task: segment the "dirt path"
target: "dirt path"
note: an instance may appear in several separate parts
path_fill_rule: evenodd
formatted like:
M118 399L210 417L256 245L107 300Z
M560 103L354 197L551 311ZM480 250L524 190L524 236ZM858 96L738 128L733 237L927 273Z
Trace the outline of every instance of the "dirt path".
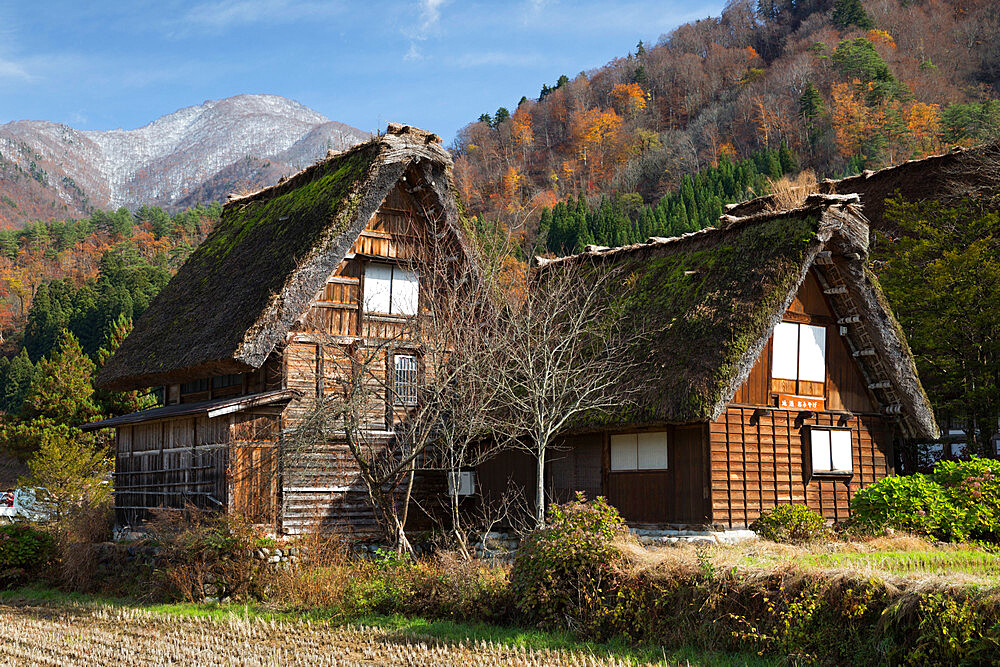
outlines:
M321 623L276 621L248 618L206 619L149 612L144 610L101 606L68 605L0 604L0 666L48 665L93 667L99 665L244 665L248 666L333 665L345 667L355 665L452 665L464 667L499 666L584 665L598 667L625 665L629 663L561 651L533 651L475 643L452 644L377 628L339 627Z

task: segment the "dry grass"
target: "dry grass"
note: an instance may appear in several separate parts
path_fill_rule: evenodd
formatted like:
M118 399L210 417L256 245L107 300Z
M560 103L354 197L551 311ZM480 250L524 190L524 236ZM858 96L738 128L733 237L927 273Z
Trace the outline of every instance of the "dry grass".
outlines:
M746 542L741 544L700 546L681 543L670 547L647 548L629 540L620 541L619 547L628 557L633 572L668 576L687 573L706 567L723 570L735 568L752 572L765 572L789 566L835 573L840 572L891 579L899 577L954 584L975 583L993 585L1000 581L1000 555L988 552L973 545L947 545L937 544L917 536L900 535L859 540L818 542L814 544L793 545L762 541Z
M450 642L373 627L339 627L321 623L230 616L223 618L186 617L128 608L104 606L0 604L0 622L4 627L4 640L0 644L0 665L246 665L251 666L306 665L356 665L387 664L421 666L425 665L500 666L571 665L616 666L636 663L584 653L549 649L528 649L485 642Z
M816 192L818 183L815 173L810 170L805 170L794 176L786 175L776 180L770 180L768 186L772 198L771 211L777 211L786 210L803 206L806 198L809 194Z

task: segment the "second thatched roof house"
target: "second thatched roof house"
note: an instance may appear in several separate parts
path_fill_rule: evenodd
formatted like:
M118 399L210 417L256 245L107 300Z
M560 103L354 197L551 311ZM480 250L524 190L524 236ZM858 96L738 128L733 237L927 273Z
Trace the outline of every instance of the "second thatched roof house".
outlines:
M572 434L551 457L548 483L552 497L565 500L578 490L606 497L633 525L745 527L763 511L782 503L806 503L833 521L849 517L849 498L855 491L893 473L893 443L902 438L936 438L937 427L903 335L866 263L869 232L856 195L813 195L799 208L729 219L722 227L620 248L602 248L555 260L541 260L543 270L565 263L613 267L627 277L621 316L653 334L646 357L625 381L638 391L638 412L625 421ZM483 494L497 497L507 477L528 484L535 472L531 458L510 453L499 463L485 463L479 470Z

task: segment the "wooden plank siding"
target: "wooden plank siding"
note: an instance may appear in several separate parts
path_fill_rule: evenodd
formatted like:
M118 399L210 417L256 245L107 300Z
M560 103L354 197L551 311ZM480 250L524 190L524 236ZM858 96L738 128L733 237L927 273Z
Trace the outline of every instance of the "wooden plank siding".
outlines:
M892 473L892 450L889 423L877 413L879 408L839 331L835 317L815 276L811 271L782 319L826 328L826 383L809 383L804 392L800 382L770 378L774 340L769 340L747 378L719 419L709 425L712 523L727 527L744 527L758 517L762 511L781 503L806 503L828 519L838 521L849 518L849 497L857 490ZM854 473L850 478L813 476L805 434L809 425L831 426L853 430ZM777 409L777 393L798 393L824 397L826 410L809 413Z
M430 227L415 199L399 185L391 191L354 244L348 258L341 262L310 306L307 316L290 336L284 351L284 386L302 392L303 398L291 401L281 416L286 432L294 428L314 405L316 398L344 395L361 360L365 368L365 391L372 401L365 411L364 421L374 447L391 437L392 428L406 416L407 409L393 404L387 393L393 378L393 354L398 345L403 351L412 338L416 320L411 317L364 312L364 269L369 262L398 263L406 267L421 259L423 236ZM357 464L346 442L326 442L288 454L283 472L281 522L284 533L293 534L316 530L335 531L363 539L379 532ZM415 493L424 498L445 492L440 476L417 473ZM411 526L427 525L429 519L415 508L408 519Z
M121 525L136 525L150 518L152 509L180 509L189 505L205 509L220 509L226 506L228 495L227 475L229 431L232 418L228 416L211 420L204 415L147 422L119 427L117 431L115 482L117 519Z
M849 499L856 491L892 473L891 445L885 419L875 415L857 415L817 412L805 419L801 412L734 405L709 425L711 468L712 523L727 527L745 527L759 516L762 511L780 504L807 504L829 520L842 521L850 517ZM806 434L809 426L828 426L852 429L854 473L849 476L826 477L812 474Z

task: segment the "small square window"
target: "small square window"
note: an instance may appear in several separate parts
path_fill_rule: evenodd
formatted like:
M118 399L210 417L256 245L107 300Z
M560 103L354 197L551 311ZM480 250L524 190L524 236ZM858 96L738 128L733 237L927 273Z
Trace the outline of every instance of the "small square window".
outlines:
M810 431L810 447L813 472L818 474L849 473L853 472L853 460L852 431L847 429L833 429L812 427Z

